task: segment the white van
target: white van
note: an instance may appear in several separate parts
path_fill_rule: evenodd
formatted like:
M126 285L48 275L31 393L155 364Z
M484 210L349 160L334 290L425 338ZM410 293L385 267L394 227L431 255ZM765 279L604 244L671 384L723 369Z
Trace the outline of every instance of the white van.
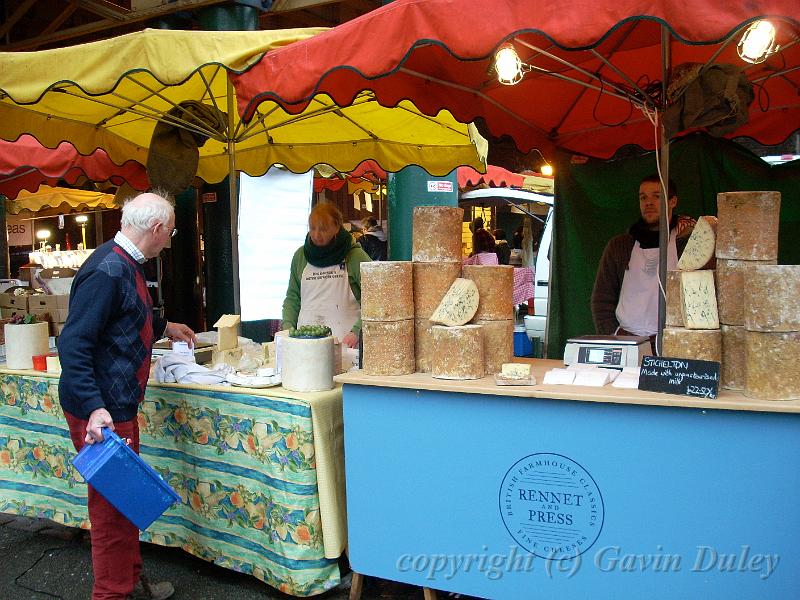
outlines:
M533 314L524 316L524 323L529 339L539 338L544 351L546 349L550 270L550 259L554 221L553 209L554 205L554 196L547 195L511 188L485 188L460 194L460 204L465 205L499 206L510 205L544 224L534 268L534 297ZM543 208L544 210L535 211L535 207Z

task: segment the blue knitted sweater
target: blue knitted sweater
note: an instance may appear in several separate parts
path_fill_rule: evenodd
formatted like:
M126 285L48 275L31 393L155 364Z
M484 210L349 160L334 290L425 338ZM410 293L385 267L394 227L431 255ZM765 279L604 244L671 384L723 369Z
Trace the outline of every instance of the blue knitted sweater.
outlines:
M136 416L138 404L142 401L148 377L154 336L162 334L166 326L166 320L154 317L143 269L124 249L112 240L98 247L81 267L73 282L69 304L69 315L57 343L62 371L59 383L59 397L63 410L80 419L87 419L91 412L99 408L106 408L114 421L128 421Z

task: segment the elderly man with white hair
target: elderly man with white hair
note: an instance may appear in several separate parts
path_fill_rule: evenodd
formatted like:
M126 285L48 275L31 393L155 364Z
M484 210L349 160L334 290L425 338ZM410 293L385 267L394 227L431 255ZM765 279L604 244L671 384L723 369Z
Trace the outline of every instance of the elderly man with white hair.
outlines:
M156 338L164 335L176 340L194 342L194 333L189 327L154 316L143 267L146 260L157 256L175 233L174 207L164 196L157 193L143 193L128 201L122 209L122 228L113 239L97 248L79 270L72 285L67 321L58 342L62 371L59 383L60 402L69 426L71 438L77 450L88 444L103 441L102 427L107 427L123 438L128 438L133 449L139 452L138 405L143 399L148 378L153 344ZM175 591L169 582L151 584L141 577L141 560L137 528L89 485L88 509L91 524L92 558L94 574L93 600L136 598L166 599Z

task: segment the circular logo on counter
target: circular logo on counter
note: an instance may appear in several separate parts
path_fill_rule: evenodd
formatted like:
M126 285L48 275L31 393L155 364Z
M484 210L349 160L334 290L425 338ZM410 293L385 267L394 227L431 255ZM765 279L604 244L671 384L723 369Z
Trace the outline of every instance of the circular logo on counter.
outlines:
M522 458L509 469L502 481L499 497L499 506L503 522L510 535L522 547L538 557L548 559L558 559L573 558L586 552L599 537L604 521L604 505L600 490L593 478L581 465L566 456L550 453L537 453Z

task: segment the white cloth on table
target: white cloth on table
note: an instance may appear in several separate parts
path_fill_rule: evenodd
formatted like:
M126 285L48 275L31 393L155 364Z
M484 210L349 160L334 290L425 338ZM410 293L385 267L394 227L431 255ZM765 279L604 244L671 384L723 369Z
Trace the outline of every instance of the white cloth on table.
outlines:
M227 384L225 376L233 370L227 365L222 365L213 369L195 363L191 357L171 352L161 356L157 362L154 372L156 383L188 383L212 385L221 384Z

